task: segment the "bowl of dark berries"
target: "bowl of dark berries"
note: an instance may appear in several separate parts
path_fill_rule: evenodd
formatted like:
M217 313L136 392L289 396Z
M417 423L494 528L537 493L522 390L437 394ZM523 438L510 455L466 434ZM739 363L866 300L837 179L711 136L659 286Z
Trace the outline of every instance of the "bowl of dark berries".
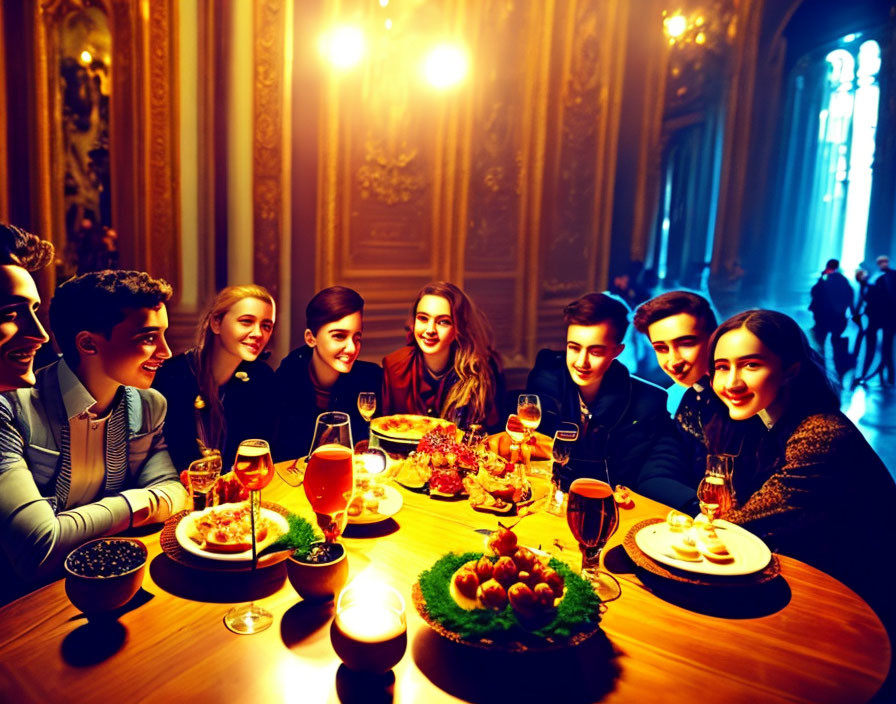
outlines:
M348 574L348 562L344 546L338 542L326 543L322 541L313 543L305 550L298 550L290 555L286 563L288 579L296 591L305 601L325 601L333 598L345 585Z
M100 538L88 542L71 552L65 560L64 565L66 575L65 584L66 593L71 602L85 614L103 613L114 610L128 603L141 587L148 555L147 549L141 541L129 538Z

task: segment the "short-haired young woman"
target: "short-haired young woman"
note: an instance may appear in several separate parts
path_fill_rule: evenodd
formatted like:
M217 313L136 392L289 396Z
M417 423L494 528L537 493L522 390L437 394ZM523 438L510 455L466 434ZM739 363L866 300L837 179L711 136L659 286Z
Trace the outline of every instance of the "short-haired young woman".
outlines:
M291 352L281 363L275 375L277 399L276 403L277 425L272 451L277 460L292 459L306 455L311 445L317 416L324 411L342 411L350 416L353 441L356 443L368 437L368 427L357 408L358 393L373 392L378 396L377 408L380 408L379 396L382 383L382 371L378 365L358 359L361 350L364 300L355 290L342 286L333 286L319 291L306 306L305 344Z

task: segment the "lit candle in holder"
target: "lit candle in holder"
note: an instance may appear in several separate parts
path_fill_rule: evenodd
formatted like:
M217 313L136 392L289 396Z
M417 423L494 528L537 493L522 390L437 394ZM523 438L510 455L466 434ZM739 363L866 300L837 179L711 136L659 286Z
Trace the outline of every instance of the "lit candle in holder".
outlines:
M405 605L401 595L392 587L370 580L356 580L342 591L337 602L336 615L331 627L331 641L335 651L346 666L353 670L372 673L385 673L392 669L403 657L407 644Z

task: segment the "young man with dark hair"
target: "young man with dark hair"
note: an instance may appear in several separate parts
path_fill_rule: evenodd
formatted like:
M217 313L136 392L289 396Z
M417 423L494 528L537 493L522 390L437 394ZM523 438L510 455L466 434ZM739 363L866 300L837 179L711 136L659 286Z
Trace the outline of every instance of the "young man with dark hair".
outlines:
M661 388L631 375L616 358L625 349L622 343L628 324L628 308L620 300L603 293L591 293L570 303L564 310L564 320L567 326L566 353L541 349L528 379L527 392L540 395L543 413L541 431L552 435L561 421L575 422L581 429L563 480L567 483L577 477L609 478L611 484L623 484L651 498L678 508L696 509L695 488L682 481L681 450L672 421L666 410L666 393Z
M34 389L20 389L0 397L0 547L22 584L52 576L70 550L89 539L117 533L128 528L164 520L182 508L186 497L161 435L166 406L163 396L149 388L161 363L172 355L163 335L168 326L165 302L171 297L171 286L140 271L103 271L82 275L59 286L51 303L49 320L64 358L38 371Z
M34 368L37 352L50 339L36 314L41 301L37 287L31 273L43 268L51 261L54 251L53 245L13 225L0 223L0 392L30 386L34 383Z

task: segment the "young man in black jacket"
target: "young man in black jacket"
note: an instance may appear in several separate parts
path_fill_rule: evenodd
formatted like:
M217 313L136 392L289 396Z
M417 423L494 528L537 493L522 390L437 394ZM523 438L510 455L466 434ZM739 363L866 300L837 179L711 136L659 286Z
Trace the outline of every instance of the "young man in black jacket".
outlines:
M691 291L677 290L663 293L644 303L635 311L633 326L648 338L654 350L659 366L676 383L687 388L673 416L680 435L684 459L685 481L696 487L705 473L707 452L735 455L735 464L739 469L734 478L736 484L751 473L751 450L766 430L758 419L741 422L730 421L726 407L713 391L710 383L708 350L710 337L717 326L716 315L707 299Z
M527 392L540 395L543 413L541 431L551 435L562 421L577 423L580 432L564 477L566 483L577 477L609 478L611 484L623 484L651 498L677 508L696 510L695 487L686 483L680 444L672 420L666 410L667 394L660 387L633 376L616 358L625 349L622 343L628 324L628 309L621 301L606 294L591 293L571 303L564 310L564 320L567 326L566 352L540 350L527 382Z

